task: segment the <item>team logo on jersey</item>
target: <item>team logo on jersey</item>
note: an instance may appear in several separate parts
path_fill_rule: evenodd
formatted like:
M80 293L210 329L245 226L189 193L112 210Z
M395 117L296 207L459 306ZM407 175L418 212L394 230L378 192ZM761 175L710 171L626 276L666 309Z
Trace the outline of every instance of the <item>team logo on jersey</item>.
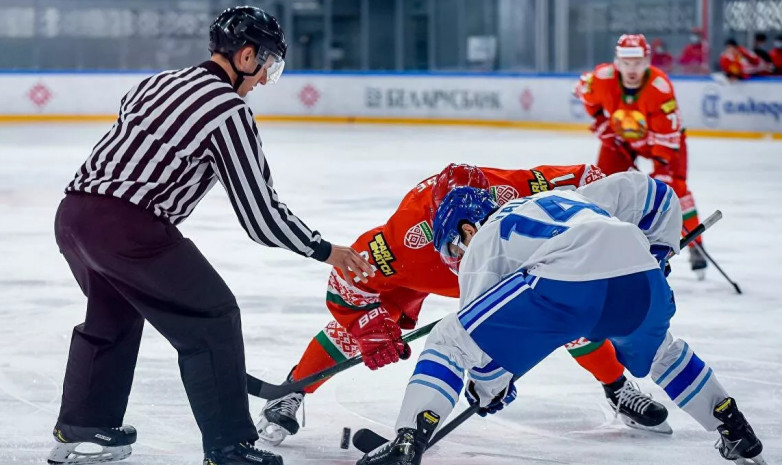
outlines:
M412 249L420 249L427 245L433 241L433 231L427 221L422 221L422 222L411 227L406 233L404 239L404 245Z
M530 170L534 177L535 178L529 181L530 190L531 194L535 194L546 191L550 190L550 185L543 174L537 170Z
M377 233L369 244L370 252L374 261L375 261L376 265L383 275L387 277L395 274L395 270L390 264L396 260L394 256L388 247L386 239L382 233Z
M636 110L617 109L612 115L610 120L611 126L615 133L625 140L630 142L642 140L646 137L648 128L645 116L640 112Z
M503 205L509 201L515 199L519 197L519 193L516 189L509 185L501 185L497 186L491 186L490 191L492 195L499 205Z

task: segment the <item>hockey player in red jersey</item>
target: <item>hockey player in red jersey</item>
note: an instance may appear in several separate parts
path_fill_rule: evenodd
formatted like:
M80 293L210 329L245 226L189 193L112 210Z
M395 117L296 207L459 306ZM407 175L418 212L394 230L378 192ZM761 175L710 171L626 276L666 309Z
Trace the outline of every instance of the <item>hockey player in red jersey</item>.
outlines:
M499 203L503 204L516 198L554 189L573 189L605 176L599 169L591 165L557 166L541 166L526 170L507 170L451 164L441 172L422 181L409 192L386 223L359 236L353 247L367 257L376 270L375 275L365 284L346 278L334 267L329 279L326 304L335 319L316 335L288 377L288 381L295 381L334 365L360 352L366 365L373 370L407 357L410 349L400 338L402 329L413 329L416 325L423 301L430 294L452 297L459 297L458 277L442 262L440 254L432 247L432 219L438 204L453 187L468 185L489 190ZM603 384L607 399L627 425L670 434L666 409L643 393L623 376L624 368L617 360L611 342L581 339L565 345L571 355ZM295 415L305 394L314 392L322 382L297 393L269 401L262 412L258 427L261 438L271 444L279 444L287 435L296 433L300 429Z
M634 168L636 157L644 157L652 160L654 167L651 176L671 186L680 199L685 229L692 230L699 222L694 199L687 185L687 148L686 137L673 87L666 74L660 69L650 65L650 48L643 34L621 35L617 43L614 63L599 64L592 72L582 75L575 89L575 93L582 101L586 110L594 119L591 129L601 141L597 165L607 175ZM690 266L702 278L704 269L707 265L705 258L694 244L690 247ZM699 237L697 243L702 244Z

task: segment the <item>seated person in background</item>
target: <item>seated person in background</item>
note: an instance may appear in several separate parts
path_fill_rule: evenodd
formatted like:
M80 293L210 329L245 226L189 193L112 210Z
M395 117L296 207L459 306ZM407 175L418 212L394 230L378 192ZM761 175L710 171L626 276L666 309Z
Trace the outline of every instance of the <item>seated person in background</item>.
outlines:
M782 34L777 35L773 43L773 47L769 53L771 61L774 67L773 73L777 75L782 75Z
M707 45L704 39L702 30L699 28L693 28L690 38L690 43L684 47L677 63L681 66L683 74L707 74L709 70L707 62L707 52L706 54Z
M725 43L725 48L721 54L719 60L720 67L726 76L732 80L740 80L749 78L756 70L760 60L756 55L738 44L734 38L728 38Z
M651 65L659 68L669 74L673 69L673 64L674 60L672 55L668 52L663 40L659 38L655 38L652 44Z

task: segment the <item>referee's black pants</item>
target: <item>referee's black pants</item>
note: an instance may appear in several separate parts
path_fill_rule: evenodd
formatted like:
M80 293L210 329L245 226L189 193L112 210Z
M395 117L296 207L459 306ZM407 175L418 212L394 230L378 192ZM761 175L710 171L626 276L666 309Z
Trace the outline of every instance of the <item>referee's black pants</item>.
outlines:
M70 425L115 427L122 424L132 383L144 321L149 321L177 350L181 376L195 418L202 433L204 451L258 438L249 412L240 314L235 298L225 283L191 241L183 237L176 227L129 202L120 199L86 194L68 194L59 206L55 222L55 234L58 245L88 301L85 321L74 328L64 382L59 421Z

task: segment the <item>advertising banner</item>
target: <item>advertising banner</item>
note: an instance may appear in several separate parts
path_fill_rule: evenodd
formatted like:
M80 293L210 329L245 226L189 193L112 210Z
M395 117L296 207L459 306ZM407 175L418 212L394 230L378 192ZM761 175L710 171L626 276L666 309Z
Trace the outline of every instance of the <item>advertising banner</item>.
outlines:
M258 86L248 97L248 103L257 116L300 117L305 120L307 116L357 118L412 118L420 120L474 120L520 122L587 123L588 119L579 101L570 93L578 77L574 75L538 76L534 75L398 74L364 74L288 73L274 86ZM141 73L0 73L0 113L6 120L14 116L45 115L86 116L115 114L123 95L148 74ZM673 80L685 127L697 129L782 133L782 80L721 83L707 78L693 79Z

